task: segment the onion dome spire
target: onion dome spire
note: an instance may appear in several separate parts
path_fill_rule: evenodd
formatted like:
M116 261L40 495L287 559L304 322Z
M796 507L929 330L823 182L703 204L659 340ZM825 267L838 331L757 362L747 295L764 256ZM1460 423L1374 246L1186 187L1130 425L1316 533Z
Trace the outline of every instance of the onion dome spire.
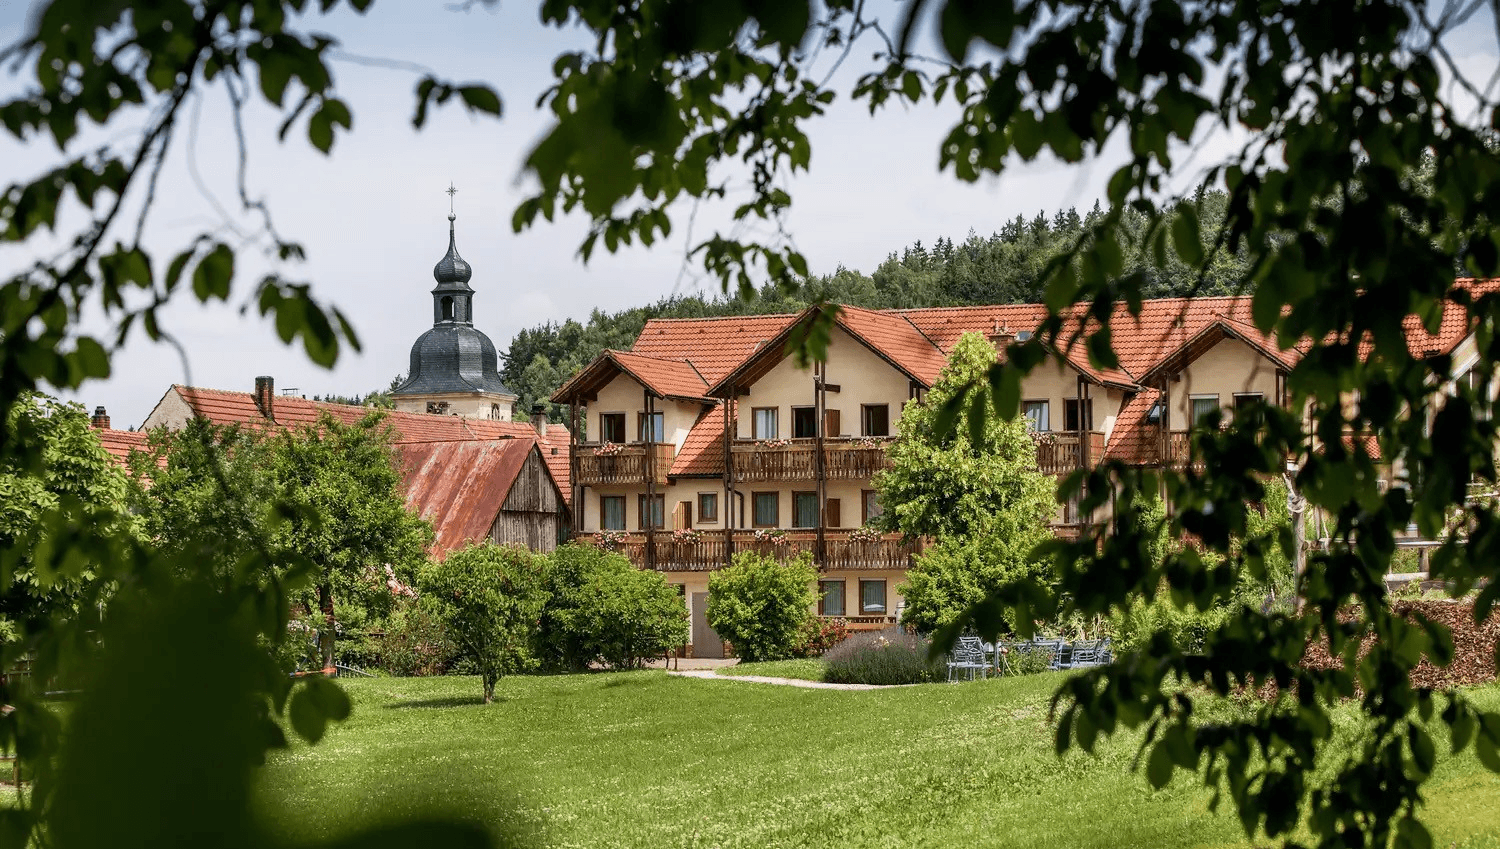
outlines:
M472 275L472 270L469 264L461 258L456 249L455 222L456 216L451 213L448 217L450 224L450 238L447 253L435 266L433 274L440 288L449 287L468 289L467 285Z

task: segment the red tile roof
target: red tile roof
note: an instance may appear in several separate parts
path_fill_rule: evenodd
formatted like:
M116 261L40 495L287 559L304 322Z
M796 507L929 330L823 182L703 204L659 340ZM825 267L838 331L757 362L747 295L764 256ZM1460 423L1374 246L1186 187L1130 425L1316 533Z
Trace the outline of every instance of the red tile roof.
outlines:
M395 443L442 442L470 440L535 439L550 470L565 498L570 499L568 455L570 444L568 429L560 424L549 425L547 436L539 438L530 422L507 422L386 410L385 419L395 432ZM180 386L173 387L197 415L219 424L236 423L253 427L264 427L267 423L251 393ZM276 396L273 407L276 424L287 427L315 424L321 414L326 413L346 424L353 424L371 412L372 408L315 401L289 396Z
M694 400L707 399L708 384L686 358L664 358L623 351L605 350L551 395L553 402L566 403L576 398L592 399L599 390L623 373L661 397Z
M723 437L724 433L724 408L716 405L699 416L690 430L669 471L669 476L722 476L724 469ZM731 419L734 414L734 401L729 401L729 408Z
M95 428L93 432L98 436L102 445L116 463L122 467L127 464L129 455L135 451L148 451L148 435L143 432L137 432Z
M648 321L632 347L631 352L666 359L687 358L707 384L712 386L740 365L763 344L775 337L789 326L797 316L788 314L695 319L655 319Z
M1105 460L1117 461L1130 465L1155 465L1160 452L1158 443L1159 431L1157 427L1146 423L1147 414L1157 401L1160 394L1156 389L1146 389L1128 398L1117 415L1105 453Z
M898 313L871 310L845 306L840 308L836 321L840 326L887 358L908 374L930 387L936 380L946 361L946 353L904 316Z
M432 523L435 533L433 552L439 555L488 538L495 521L529 455L538 446L534 439L519 438L487 441L406 442L395 446L406 487L407 507Z

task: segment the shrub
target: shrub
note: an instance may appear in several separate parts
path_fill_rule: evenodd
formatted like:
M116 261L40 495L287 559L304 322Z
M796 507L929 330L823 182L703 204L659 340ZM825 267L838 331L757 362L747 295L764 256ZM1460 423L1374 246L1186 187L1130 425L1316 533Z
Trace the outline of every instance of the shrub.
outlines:
M392 675L424 677L442 675L455 670L461 650L447 635L441 624L426 607L413 601L397 604L387 619L383 637L372 641L378 644L375 666Z
M878 684L914 684L944 680L946 664L940 659L929 660L930 640L895 629L854 635L823 655L826 666L825 680L834 683Z
M546 583L550 597L541 619L540 641L543 664L552 669L582 669L598 659L615 668L634 668L687 641L687 611L682 599L659 573L638 571L625 557L590 546L571 544L560 547L548 557Z
M1008 653L1006 657L1010 673L1018 675L1035 674L1048 671L1055 657L1055 652L1051 648L1038 646L1033 644L1008 645Z
M817 574L811 564L811 554L805 552L792 561L782 563L769 556L747 551L736 554L730 567L711 573L706 617L710 626L725 640L733 645L739 657L748 662L789 659L795 656L808 612L816 598L812 586Z
M995 532L969 538L942 539L918 557L906 577L906 583L897 588L906 603L901 622L923 633L931 633L954 622L967 610L1005 585L1018 581L1026 581L1038 587L1050 587L1052 569L1047 561L1031 556L1037 540L1036 535ZM1010 631L1016 630L1012 612L1008 610L1005 614Z
M659 573L639 571L627 563L624 569L605 568L591 573L578 593L578 606L571 617L577 643L587 653L618 669L638 668L647 660L664 656L669 648L686 643L688 613L683 600Z
M798 656L806 658L820 656L849 637L850 633L846 619L840 618L824 619L810 615L804 622L797 649Z
M535 643L538 625L548 595L544 585L544 560L519 547L501 547L487 542L451 552L444 560L427 564L418 576L422 604L479 668L485 704L490 703L500 676L536 668Z

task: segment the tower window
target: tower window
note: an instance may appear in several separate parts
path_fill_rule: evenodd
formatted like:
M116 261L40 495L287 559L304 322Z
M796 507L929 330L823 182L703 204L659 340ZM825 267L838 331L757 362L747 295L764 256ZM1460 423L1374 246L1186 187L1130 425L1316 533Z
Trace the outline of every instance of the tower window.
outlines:
M453 299L446 295L441 302L442 315L444 320L454 320L454 308Z

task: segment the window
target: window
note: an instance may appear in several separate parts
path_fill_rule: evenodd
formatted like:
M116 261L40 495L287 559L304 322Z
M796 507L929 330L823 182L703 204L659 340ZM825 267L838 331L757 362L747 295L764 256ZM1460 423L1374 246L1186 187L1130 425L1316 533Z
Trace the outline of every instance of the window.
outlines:
M718 493L698 493L698 519L700 523L714 523L718 521Z
M1082 399L1072 398L1064 400L1064 430L1071 431L1086 431L1092 429L1092 399Z
M819 584L820 594L818 610L820 616L845 616L845 580L821 580Z
M1049 402L1045 400L1023 401L1023 413L1029 423L1032 430L1036 432L1045 432L1050 430L1049 407Z
M752 439L774 439L778 437L777 418L777 408L753 408L752 413Z
M441 301L442 316L443 320L454 320L454 306L452 297L444 296Z
M600 428L599 441L609 443L622 443L626 442L625 427L625 413L602 413L600 417Z
M816 492L795 492L792 497L794 510L793 523L793 528L815 528L818 524L818 500Z
M813 438L817 436L816 427L816 409L812 407L795 407L791 408L792 416L792 438Z
M1081 522L1078 497L1075 495L1067 499L1063 506L1063 524L1068 525L1075 525Z
M649 413L642 412L638 414L638 437L640 442L664 442L664 426L663 413L658 411Z
M873 580L869 579L861 579L859 583L860 595L860 614L884 614L886 610L886 581L882 579Z
M1198 427L1205 424L1209 417L1220 410L1219 395L1210 396L1194 396L1190 398L1190 419L1193 427Z
M865 525L877 517L883 514L883 510L878 499L878 493L873 490L864 490L862 493L862 513Z
M622 531L626 529L625 506L625 497L620 495L600 496L600 529Z
M659 494L649 499L650 507L649 514L650 528L659 529L664 527L664 495ZM639 522L640 529L647 530L648 507L648 496L642 493L638 498Z
M1236 393L1234 396L1234 406L1236 410L1240 410L1262 401L1264 397L1262 393Z
M752 493L752 526L759 528L776 527L779 523L779 494L774 492L766 493Z
M862 436L889 436L889 404L879 404L879 405L862 405Z

